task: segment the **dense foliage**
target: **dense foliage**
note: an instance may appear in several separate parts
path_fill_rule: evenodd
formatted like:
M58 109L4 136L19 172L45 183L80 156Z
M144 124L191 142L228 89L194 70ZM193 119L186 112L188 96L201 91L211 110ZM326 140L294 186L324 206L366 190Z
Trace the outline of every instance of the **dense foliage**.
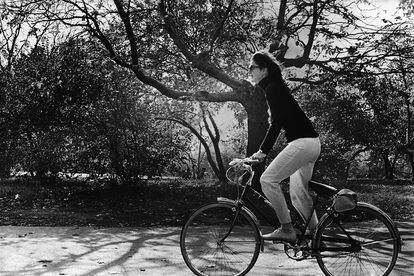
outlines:
M100 53L93 43L77 40L73 40L48 49L41 47L35 48L29 53L20 57L15 63L12 70L2 72L1 132L2 156L1 170L6 177L13 169L27 171L39 178L43 178L69 172L78 172L94 174L110 174L127 184L144 176L150 177L164 173L170 164L175 162L183 151L187 150L188 136L167 123L159 121L155 118L164 112L163 107L168 104L166 100L149 93L144 93L142 85L134 82L129 73L115 67L112 62L100 57Z

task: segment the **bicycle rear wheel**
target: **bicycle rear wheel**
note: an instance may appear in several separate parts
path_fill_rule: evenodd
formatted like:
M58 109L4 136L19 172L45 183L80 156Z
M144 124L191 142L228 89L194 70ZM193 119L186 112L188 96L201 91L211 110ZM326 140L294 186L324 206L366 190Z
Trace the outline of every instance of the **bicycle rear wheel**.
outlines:
M204 206L194 212L183 227L181 234L180 241L181 252L185 262L190 269L197 275L201 276L208 275L245 275L254 265L259 255L261 242L260 233L255 222L244 210L240 210L236 216L237 211L235 206L223 203L213 203ZM234 225L230 233L229 230L234 220Z
M331 276L349 275L358 276L364 276L368 275L373 276L388 275L394 267L398 256L399 246L399 235L397 230L388 216L379 209L371 205L364 203L358 203L355 209L347 212L339 213L337 217L325 216L321 221L315 236L315 243L314 247L319 254L316 255L317 260L320 267L325 274Z

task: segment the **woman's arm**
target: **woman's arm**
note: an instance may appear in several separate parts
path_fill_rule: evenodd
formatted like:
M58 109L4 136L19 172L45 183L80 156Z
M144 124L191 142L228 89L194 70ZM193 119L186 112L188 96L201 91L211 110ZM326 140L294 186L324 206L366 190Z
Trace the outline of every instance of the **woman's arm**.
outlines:
M267 103L269 107L270 111L270 124L266 134L261 144L260 149L263 153L268 154L272 148L282 128L282 123L283 119L286 115L286 110L283 110L286 108L285 97L282 95L286 92L280 87L275 84L270 84L266 89L266 95Z

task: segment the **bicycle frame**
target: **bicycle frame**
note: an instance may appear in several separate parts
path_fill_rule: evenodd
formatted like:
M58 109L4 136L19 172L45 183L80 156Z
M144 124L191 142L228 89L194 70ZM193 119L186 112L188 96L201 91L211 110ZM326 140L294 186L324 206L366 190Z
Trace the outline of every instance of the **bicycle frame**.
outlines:
M235 220L242 209L255 221L258 226L262 225L256 215L259 214L265 221L269 225L276 229L279 225L276 214L270 202L261 194L251 187L251 182L255 173L250 166L244 163L247 158L239 161L244 171L247 171L250 175L247 181L243 185L236 181L231 181L237 185L237 189L242 188L242 193L238 192L238 196L236 200L227 199L222 197L217 199L219 201L233 204L236 208L236 213L233 221L227 234L221 241L224 241L230 234L233 228ZM316 210L318 206L324 211L324 215L320 219L320 223L325 216L331 217L336 224L342 231L346 237L338 238L330 238L326 237L326 241L342 243L343 244L351 244L345 251L356 251L360 249L360 244L342 227L341 223L337 221L336 217L338 213L331 207L321 202L321 198L332 200L331 196L337 192L337 189L325 184L311 181L313 185L318 185L320 186L313 189L315 195L313 198L312 210L311 214ZM301 229L295 228L299 230L299 238L305 238L311 240L313 240L313 236L304 234L310 222L311 216L306 219L302 217L303 222ZM312 241L312 244L310 250L312 255L320 254L321 251L344 251L344 247L332 248L331 246L329 249L323 248L316 249ZM271 216L267 215L264 211L258 208L258 202L261 203L266 209L271 211ZM401 251L401 239L397 230L396 235L398 238L399 251ZM257 162L257 160L248 159L250 160L247 162ZM324 189L327 191L327 195L323 195ZM253 196L251 198L247 197L249 193ZM391 219L388 220L394 225ZM395 225L393 229L397 229ZM232 180L228 177L230 181Z
M254 172L249 165L245 165L243 170L247 171L250 175L248 179L244 185L237 182L233 180L232 182L237 185L237 189L243 188L241 194L238 190L238 196L236 200L227 199L222 197L217 200L224 201L228 203L233 202L237 208L236 217L242 208L248 209L250 214L254 216L255 221L257 221L258 225L262 225L256 215L257 213L260 217L264 219L266 223L276 229L280 226L280 225L277 219L277 216L270 202L263 195L258 192L250 185L254 175ZM303 229L299 229L302 235L304 235L306 229L310 222L311 216L305 219L303 217L304 222ZM317 196L313 203L312 210L311 214L316 210L316 206L318 206L319 200L319 196ZM256 206L260 205L265 206L266 210L262 210ZM228 177L230 181L231 179ZM250 197L247 195L251 195ZM271 212L264 212L269 211Z
M340 192L335 187L310 180L309 187L313 201L311 208L311 214L317 210L320 215L318 224L313 235L306 234L306 230L310 223L311 217L302 217L295 222L302 222L294 225L297 232L297 239L291 242L278 240L272 242L284 245L284 252L290 258L297 261L301 261L312 257L316 259L325 275L337 275L334 271L343 269L342 264L356 275L381 275L388 275L394 266L401 250L402 241L397 228L388 215L373 205L359 201L353 209L342 212L336 210L333 199ZM230 163L236 174L227 175L230 181L237 185L237 196L233 199L218 196L217 203L205 204L194 212L183 227L180 238L180 247L185 261L191 270L198 275L208 275L205 271L221 271L229 269L235 273L240 270L240 275L244 275L254 266L260 251L264 251L264 240L261 230L263 225L278 228L279 224L276 213L271 204L264 195L255 190L251 185L254 174L250 164L244 162L254 163L250 160L239 159ZM381 255L378 262L364 256L372 253ZM245 255L246 261L240 267L240 255ZM235 261L221 263L222 259L229 257ZM377 235L371 235L379 229L385 229ZM347 266L352 262L353 266ZM244 172L248 171L250 175Z
M280 226L277 220L276 214L270 202L261 194L251 187L251 183L254 173L249 165L244 167L246 171L250 173L250 176L244 185L234 182L239 188L242 187L242 193L238 192L238 196L236 200L232 200L227 198L221 197L217 198L218 202L222 202L234 205L236 208L235 216L227 234L219 241L223 242L228 237L233 229L234 223L236 221L237 217L242 209L248 213L260 227L262 224L255 214L259 214L265 221L269 225L276 229ZM321 206L324 210L325 214L329 216L334 216L335 212L329 207L321 203L319 194L315 191L316 196L314 197L311 214L316 210L317 206ZM338 225L348 238L335 239L334 241L351 244L351 250L355 249L356 243L355 241L339 223ZM311 216L305 219L301 219L304 220L299 234L301 237L312 238L310 235L306 237L305 233L311 219ZM271 211L271 216L257 207L261 203L266 209ZM312 254L317 254L312 246ZM253 196L251 198L247 197L249 193ZM331 251L337 251L333 247Z

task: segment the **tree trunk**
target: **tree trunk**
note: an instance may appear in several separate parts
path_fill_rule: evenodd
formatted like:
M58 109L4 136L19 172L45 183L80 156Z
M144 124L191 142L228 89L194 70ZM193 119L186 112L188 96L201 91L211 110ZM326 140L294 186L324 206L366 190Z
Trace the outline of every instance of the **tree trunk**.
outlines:
M110 156L111 166L114 171L115 174L121 179L122 185L128 184L128 178L125 172L124 168L122 164L122 158L121 154L119 150L119 144L118 137L113 133L106 128L107 132L105 136L107 141L107 145L110 153Z
M345 173L346 179L348 179L349 175L350 168L351 166L351 162L361 153L367 151L367 148L362 148L364 149L360 149L354 152L350 158L348 160Z
M11 166L10 164L12 163L5 152L2 152L1 156L7 156L0 161L0 178L6 178L10 177Z
M212 142L215 154L215 157L219 174L218 177L221 182L225 183L227 182L226 171L224 167L223 160L221 154L220 147L219 142L220 144L220 133L216 123L210 112L206 112L208 113L208 117L213 127L214 133L211 130L207 121L207 115L202 107L201 107L203 114L203 120L206 129Z
M390 160L389 162L388 152L384 152L386 153L382 153L382 157L384 162L385 178L388 179L394 179L394 175L393 170L391 164Z
M407 150L407 154L408 160L411 166L411 178L414 182L414 151L411 151Z

